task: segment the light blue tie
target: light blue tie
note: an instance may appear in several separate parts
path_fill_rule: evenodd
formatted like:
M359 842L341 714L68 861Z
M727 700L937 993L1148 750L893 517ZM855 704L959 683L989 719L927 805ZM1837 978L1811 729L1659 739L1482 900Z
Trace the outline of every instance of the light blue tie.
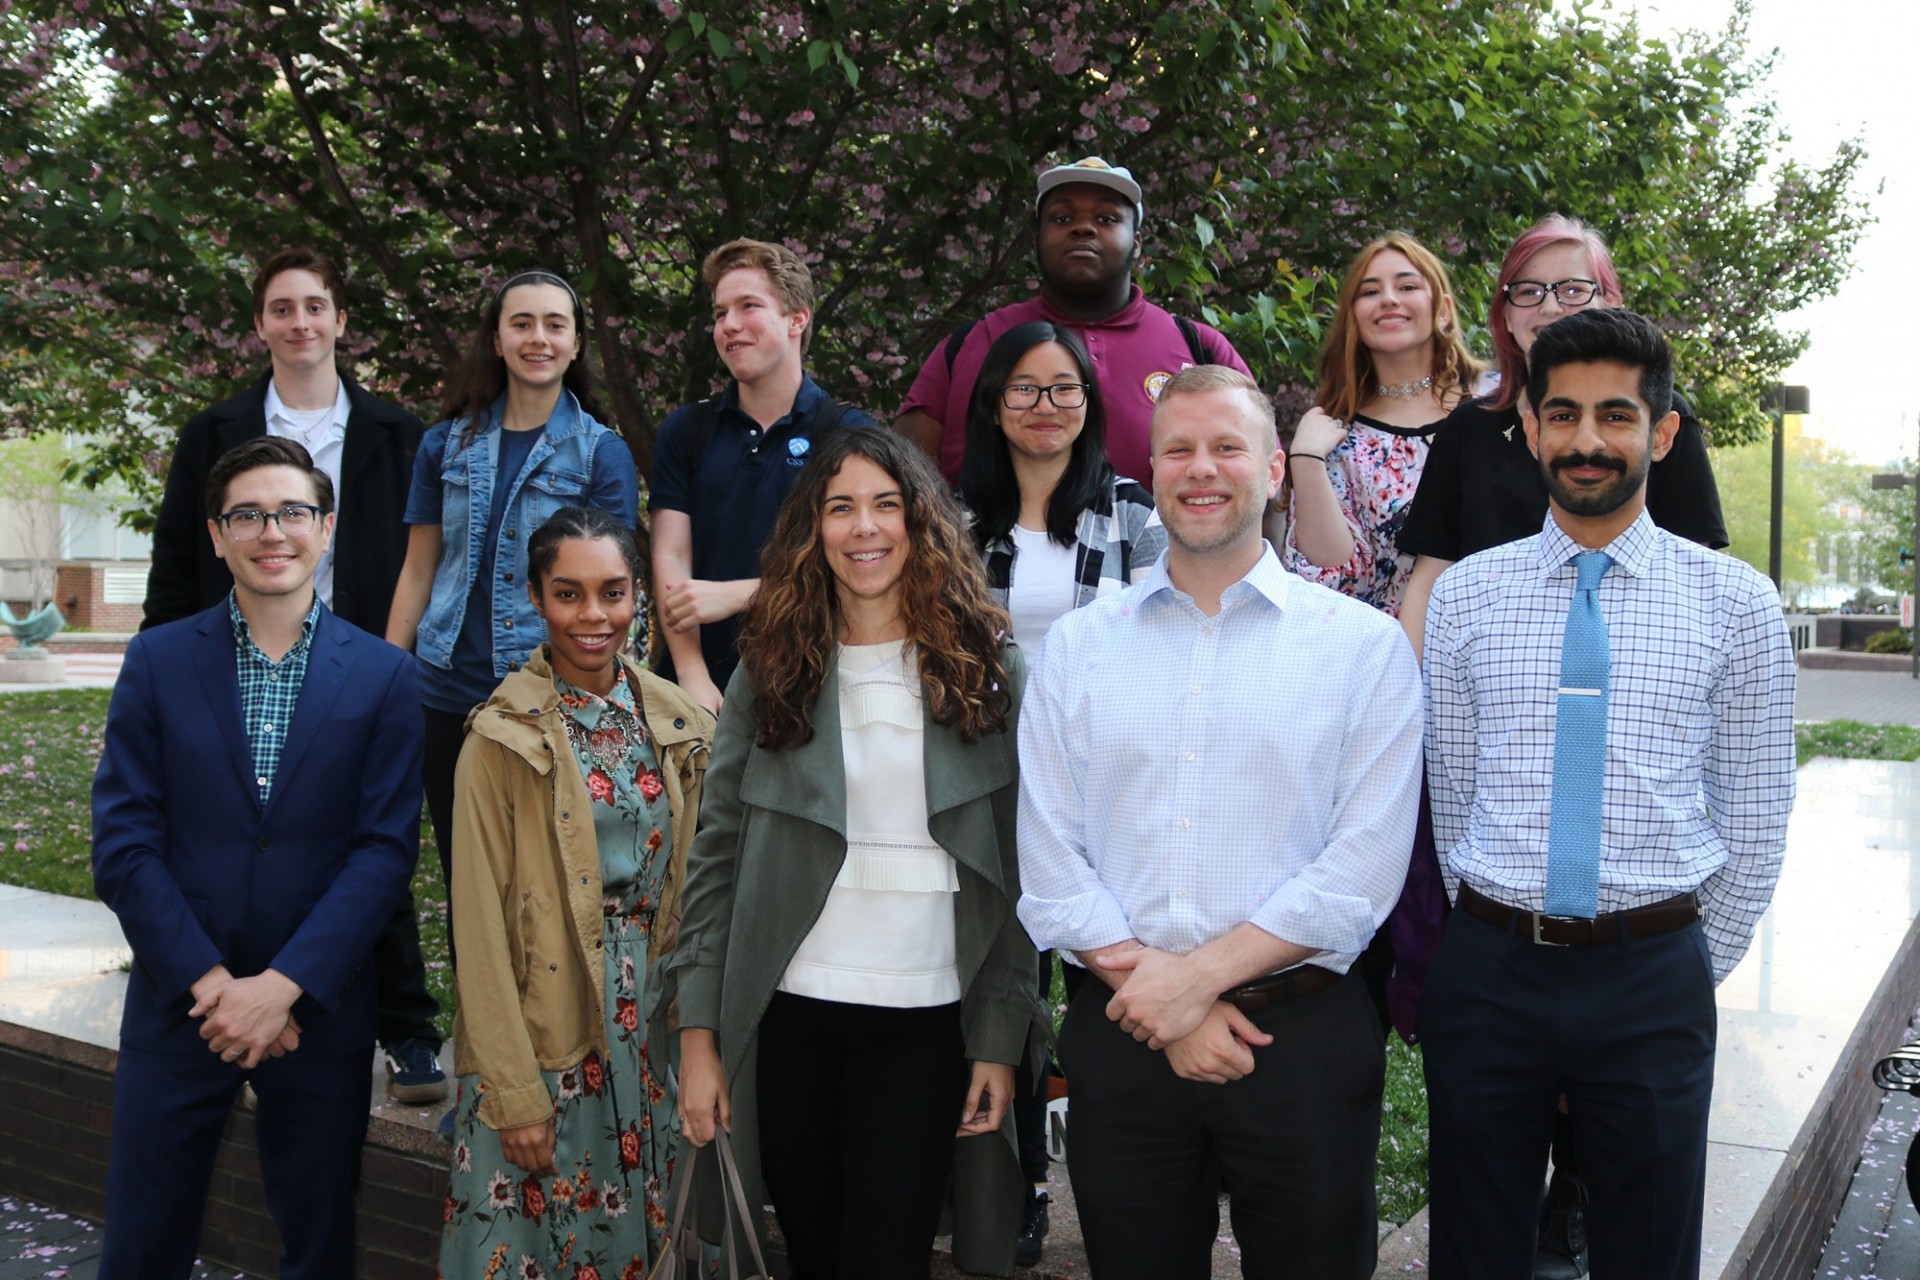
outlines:
M1572 558L1578 577L1565 628L1558 698L1545 903L1547 914L1591 919L1596 915L1599 847L1604 783L1609 648L1607 631L1598 605L1597 588L1613 560L1603 552L1587 552Z

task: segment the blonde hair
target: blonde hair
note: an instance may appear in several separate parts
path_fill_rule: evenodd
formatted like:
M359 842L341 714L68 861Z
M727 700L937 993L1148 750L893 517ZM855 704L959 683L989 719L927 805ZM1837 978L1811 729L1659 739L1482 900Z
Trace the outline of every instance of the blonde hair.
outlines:
M1163 387L1156 402L1154 417L1158 417L1161 407L1176 396L1207 394L1226 391L1241 391L1247 393L1250 405L1263 433L1268 454L1278 448L1278 437L1275 413L1271 399L1252 378L1229 366L1207 364L1191 366L1174 375Z
M721 279L730 272L742 269L758 270L767 276L785 314L805 310L809 317L802 339L802 353L809 348L814 328L815 287L810 271L798 254L783 245L743 238L731 241L714 250L704 259L701 270L702 280L710 291L716 290Z

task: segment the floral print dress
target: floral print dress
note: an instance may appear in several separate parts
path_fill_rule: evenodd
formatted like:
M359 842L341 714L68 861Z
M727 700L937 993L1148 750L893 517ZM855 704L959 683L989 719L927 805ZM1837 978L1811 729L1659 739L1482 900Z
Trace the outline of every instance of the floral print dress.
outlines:
M1438 422L1415 428L1398 427L1357 415L1340 445L1328 451L1325 464L1332 487L1355 542L1355 555L1342 565L1316 566L1298 548L1295 538L1295 510L1289 508L1282 562L1289 570L1397 617L1414 556L1399 551L1398 537L1412 503L1433 433L1441 426Z
M656 753L624 672L605 699L555 680L566 728L592 802L602 879L608 1055L592 1052L575 1068L542 1074L557 1103L556 1177L532 1176L505 1160L497 1133L477 1118L483 1082L477 1075L461 1076L456 1102L455 1145L440 1264L444 1280L635 1280L646 1275L665 1228L664 1199L678 1142L674 1100L669 1096L664 1061L657 1073L640 1012L650 1000L647 948L672 845L670 817Z

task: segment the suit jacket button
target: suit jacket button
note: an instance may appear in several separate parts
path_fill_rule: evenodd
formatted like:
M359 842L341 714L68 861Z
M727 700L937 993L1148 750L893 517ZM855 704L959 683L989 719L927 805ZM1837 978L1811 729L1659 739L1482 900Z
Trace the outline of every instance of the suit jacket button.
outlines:
M269 843L265 837L261 837L256 842L256 846L257 850L264 851L268 849Z

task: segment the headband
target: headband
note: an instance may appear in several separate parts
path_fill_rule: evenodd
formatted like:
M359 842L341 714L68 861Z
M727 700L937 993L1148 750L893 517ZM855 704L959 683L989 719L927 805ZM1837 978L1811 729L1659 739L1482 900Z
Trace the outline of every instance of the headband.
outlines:
M533 282L554 284L564 289L569 295L576 310L584 311L580 298L567 280L555 273L542 269L531 269L514 274L498 287L493 302L496 307L500 304L509 290L521 284Z

